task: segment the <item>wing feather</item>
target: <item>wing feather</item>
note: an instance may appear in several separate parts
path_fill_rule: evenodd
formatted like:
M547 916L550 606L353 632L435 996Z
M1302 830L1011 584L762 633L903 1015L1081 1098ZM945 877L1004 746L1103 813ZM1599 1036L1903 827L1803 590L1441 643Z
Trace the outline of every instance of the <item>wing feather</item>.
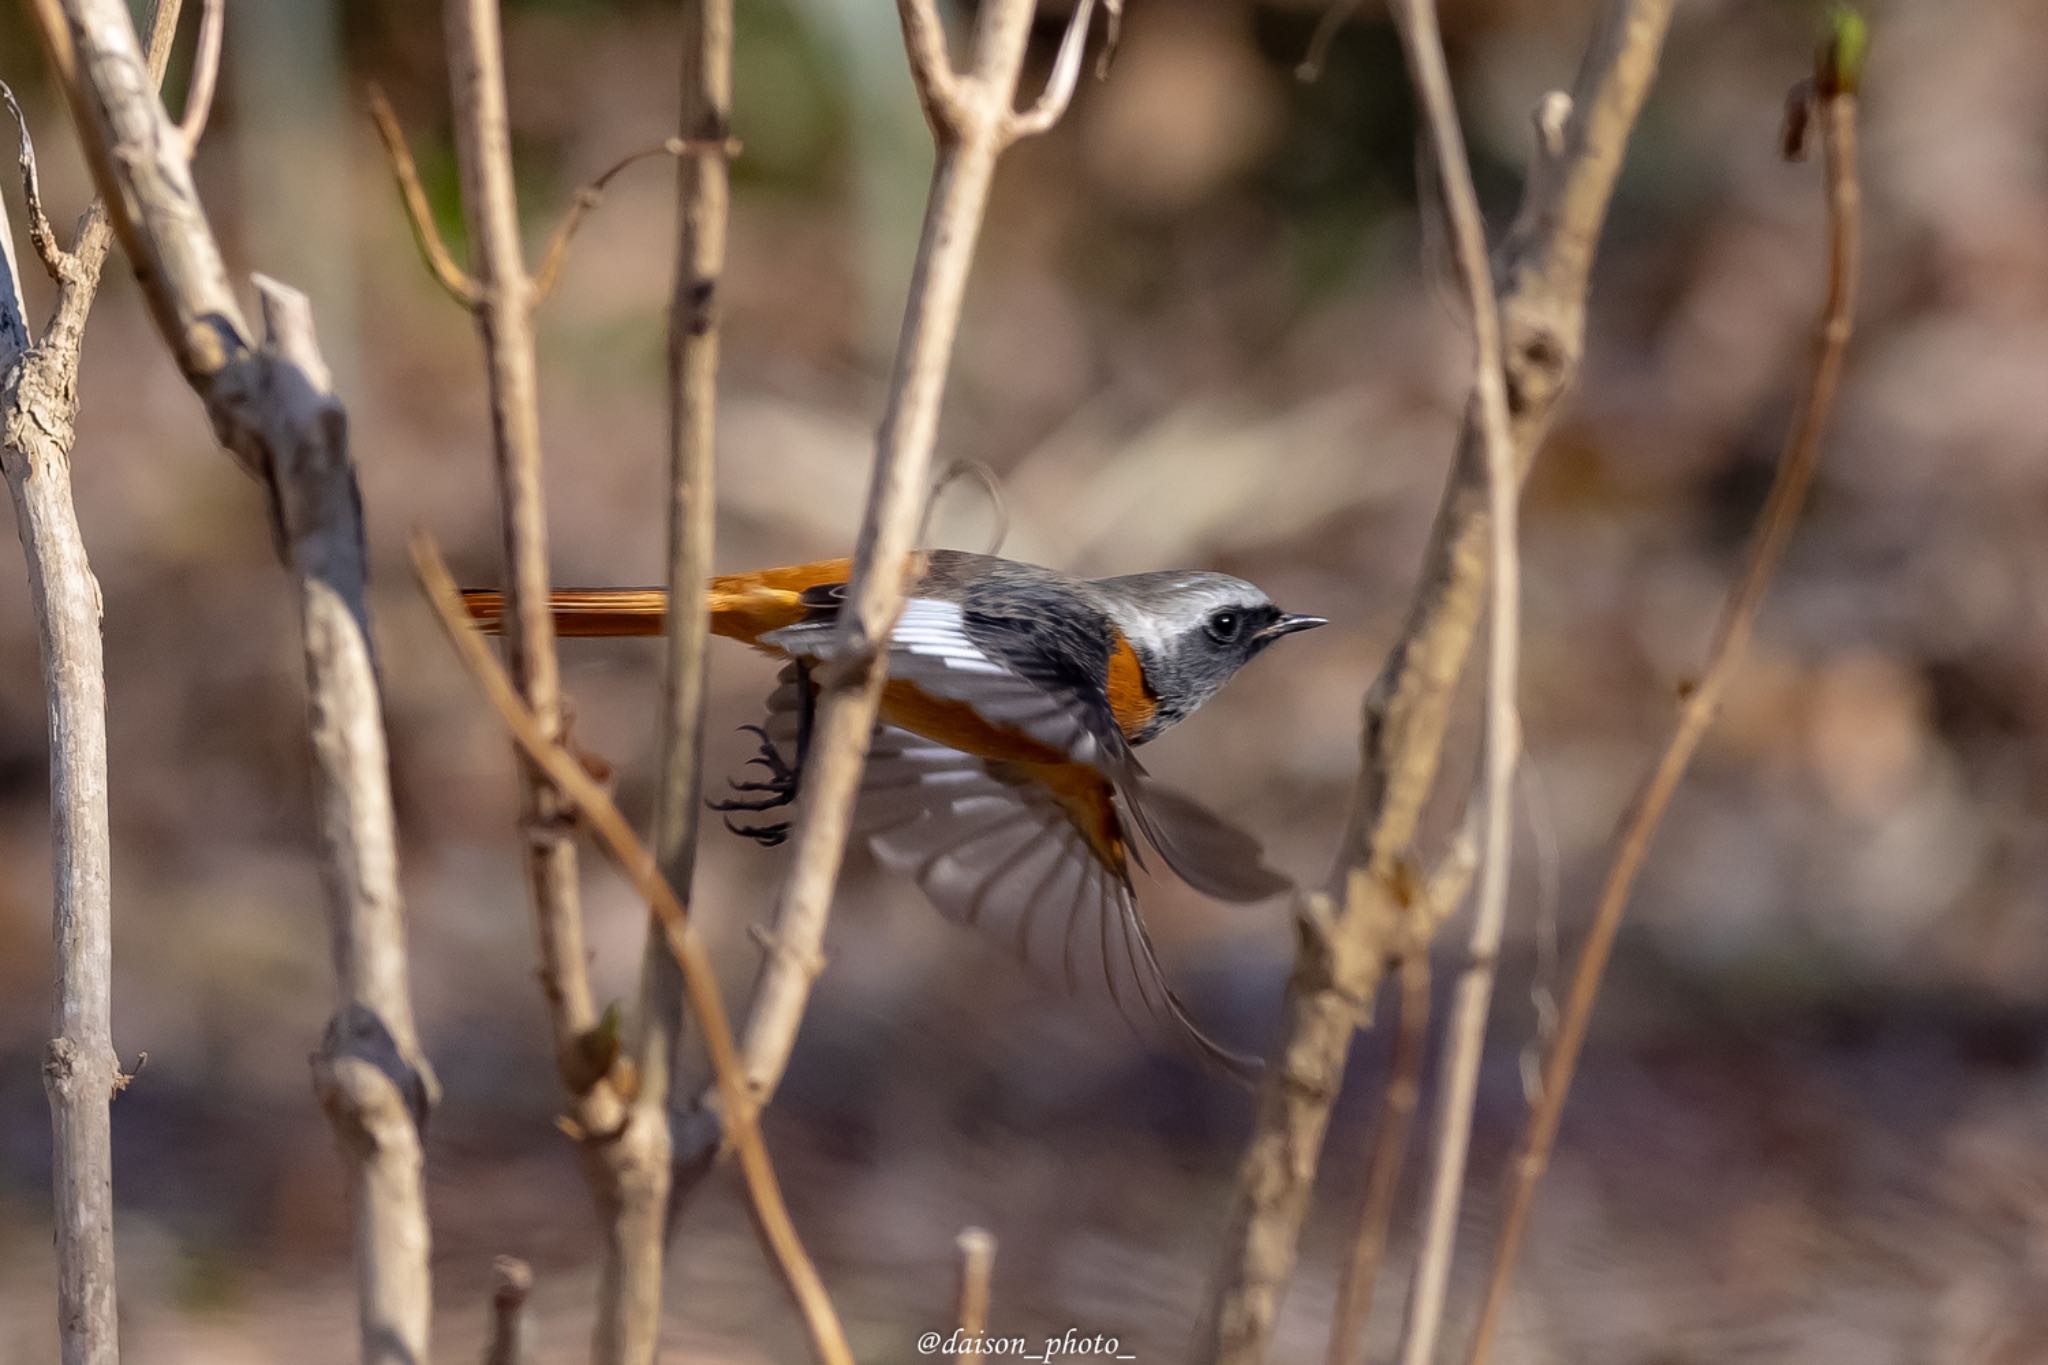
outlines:
M1152 1022L1165 1026L1202 1056L1240 1076L1256 1070L1257 1062L1223 1047L1204 1033L1166 982L1125 877L1096 857L1083 830L1044 786L893 726L878 730L854 827L884 865L912 876L942 914L1006 942L1037 977L1074 993L1094 995L1099 987L1133 1028Z

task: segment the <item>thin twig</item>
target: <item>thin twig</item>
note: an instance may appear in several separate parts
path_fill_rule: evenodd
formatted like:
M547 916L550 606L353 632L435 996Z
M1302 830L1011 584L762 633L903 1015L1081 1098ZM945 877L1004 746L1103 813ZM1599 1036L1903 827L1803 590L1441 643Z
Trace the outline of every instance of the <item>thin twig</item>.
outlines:
M38 165L27 121L10 86L0 81L0 94L18 128L18 168L22 183L27 232L39 259L52 280L61 282L69 278L73 263L70 255L57 240L55 230L43 206Z
M1327 63L1328 55L1339 33L1363 6L1363 0L1331 0L1319 17L1303 56L1295 69L1296 78L1305 83L1313 83L1319 79Z
M663 155L680 160L695 157L728 159L739 154L739 142L733 138L688 139L678 136L628 154L576 190L563 217L549 241L533 280L536 308L550 297L562 271L571 242L587 215L598 206L611 180L639 161Z
M1193 1355L1200 1365L1253 1365L1263 1354L1289 1281L1328 1123L1355 1030L1366 1015L1402 925L1416 832L1436 778L1456 687L1476 635L1488 579L1491 484L1478 410L1470 407L1405 628L1363 703L1361 772L1344 841L1328 890L1303 894L1296 907L1297 957L1288 987L1282 1043L1262 1092L1254 1133L1243 1158L1220 1269ZM1502 344L1518 478L1525 474L1560 398L1577 372L1591 262L1630 129L1655 72L1672 0L1609 0L1582 63L1573 100L1556 138L1541 140L1525 188L1524 211L1498 252Z
M815 1358L831 1365L850 1365L852 1357L824 1287L794 1228L758 1126L759 1106L750 1094L715 969L687 913L650 853L602 786L526 706L506 672L470 625L458 589L434 545L423 537L414 538L413 561L427 597L456 653L527 758L548 776L567 804L645 901L661 928L685 981L687 1001L705 1044L725 1106L727 1125L759 1236L805 1321Z
M956 1246L961 1256L956 1318L963 1348L954 1356L959 1365L977 1365L984 1357L980 1348L988 1326L993 1266L997 1248L996 1237L986 1229L970 1226L957 1235Z
M1377 1277L1400 1188L1399 1178L1404 1165L1408 1136L1419 1100L1421 1072L1426 1050L1430 984L1429 959L1425 950L1407 954L1393 980L1398 1006L1387 1081L1383 1088L1365 1160L1359 1227L1335 1309L1327 1359L1328 1365L1357 1365L1376 1286Z
M202 16L186 104L179 127L189 158L196 150L209 119L215 95L224 35L224 0L203 0Z
M397 117L380 87L373 84L368 92L368 110L381 141L421 258L437 282L462 306L473 310L480 301L479 285L455 261L443 239L419 177L418 170Z
M484 1365L534 1365L536 1354L535 1336L529 1299L533 1283L533 1273L528 1263L515 1257L499 1256L493 1263L494 1288Z
M1435 154L1438 184L1452 232L1455 259L1472 323L1475 355L1472 400L1484 453L1488 499L1490 611L1485 706L1483 801L1485 812L1479 894L1464 968L1458 980L1437 1095L1428 1201L1404 1330L1402 1365L1426 1365L1433 1357L1448 1285L1486 1026L1505 918L1511 854L1511 810L1518 750L1519 568L1516 519L1519 485L1500 351L1500 326L1483 225L1466 155L1433 0L1393 0L1409 72Z
M1727 594L1699 682L1683 697L1666 744L1622 818L1586 942L1578 955L1557 1032L1544 1064L1541 1085L1508 1171L1502 1219L1495 1241L1489 1278L1468 1361L1484 1365L1494 1339L1538 1182L1548 1164L1566 1099L1621 920L1663 814L1740 667L1759 607L1799 517L1820 453L1821 439L1832 411L1854 322L1860 246L1856 111L1862 28L1853 15L1837 18L1850 32L1839 31L1825 53L1815 88L1824 153L1828 232L1826 286L1807 382L1742 572Z
M774 1092L788 1063L815 978L822 967L822 942L886 672L883 648L901 605L930 478L931 455L964 292L997 161L1013 137L1014 101L1035 8L1034 0L989 0L977 12L971 64L963 74L947 59L933 0L898 0L913 76L934 126L937 161L900 341L877 440L877 450L834 657L818 674L821 700L813 728L792 865L764 940L769 946L744 1033L748 1083L763 1103ZM678 1197L718 1147L718 1114L702 1102L677 1143Z
M1487 814L1484 790L1468 803L1465 819L1411 906L1396 957L1400 965L1394 975L1399 1004L1387 1083L1383 1088L1367 1158L1359 1227L1345 1279L1340 1288L1327 1358L1331 1365L1354 1365L1373 1304L1376 1281L1398 1195L1409 1130L1419 1100L1421 1072L1425 1057L1430 985L1429 944L1438 927L1456 911L1468 891L1479 864L1481 835Z
M1058 123L1068 107L1076 90L1095 0L1080 0L1071 16L1046 85L1029 109L1013 112L1006 121L1006 137L1012 141L1045 133Z

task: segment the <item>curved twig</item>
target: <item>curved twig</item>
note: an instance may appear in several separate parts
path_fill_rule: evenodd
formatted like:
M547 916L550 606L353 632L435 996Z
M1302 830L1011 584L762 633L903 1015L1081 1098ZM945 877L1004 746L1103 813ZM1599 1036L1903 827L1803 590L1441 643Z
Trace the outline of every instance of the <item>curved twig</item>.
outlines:
M380 87L371 85L366 105L380 138L411 229L422 259L432 276L453 299L467 309L474 310L482 302L479 284L455 261L438 229L400 122Z
M533 304L536 308L550 296L562 270L572 240L584 219L601 201L605 190L614 178L636 163L654 157L716 156L729 159L739 153L738 139L726 138L703 140L686 139L678 136L628 154L576 190L567 211L551 236L542 260L533 277Z
M186 105L178 127L189 158L195 151L203 135L214 101L224 36L224 0L203 0L203 8Z

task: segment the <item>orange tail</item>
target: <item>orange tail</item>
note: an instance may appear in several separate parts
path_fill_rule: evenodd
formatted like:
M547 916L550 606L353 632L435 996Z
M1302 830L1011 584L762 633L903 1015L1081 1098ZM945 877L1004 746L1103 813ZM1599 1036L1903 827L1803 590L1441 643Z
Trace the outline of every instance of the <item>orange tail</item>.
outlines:
M795 623L806 614L800 594L809 587L846 581L851 563L843 558L796 566L714 577L707 598L712 633L752 644L764 633ZM660 635L666 630L667 592L660 588L612 588L557 591L550 596L550 609L558 635L572 637L623 637ZM480 630L490 634L503 633L504 595L497 590L464 590L463 602Z

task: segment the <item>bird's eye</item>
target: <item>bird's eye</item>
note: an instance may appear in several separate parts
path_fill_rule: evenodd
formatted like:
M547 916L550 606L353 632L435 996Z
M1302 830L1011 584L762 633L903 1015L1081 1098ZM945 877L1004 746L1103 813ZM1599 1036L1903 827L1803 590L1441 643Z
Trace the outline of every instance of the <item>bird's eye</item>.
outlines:
M1227 609L1214 612L1207 620L1205 628L1207 633L1216 643L1227 645L1235 642L1242 631L1243 619L1238 611Z

